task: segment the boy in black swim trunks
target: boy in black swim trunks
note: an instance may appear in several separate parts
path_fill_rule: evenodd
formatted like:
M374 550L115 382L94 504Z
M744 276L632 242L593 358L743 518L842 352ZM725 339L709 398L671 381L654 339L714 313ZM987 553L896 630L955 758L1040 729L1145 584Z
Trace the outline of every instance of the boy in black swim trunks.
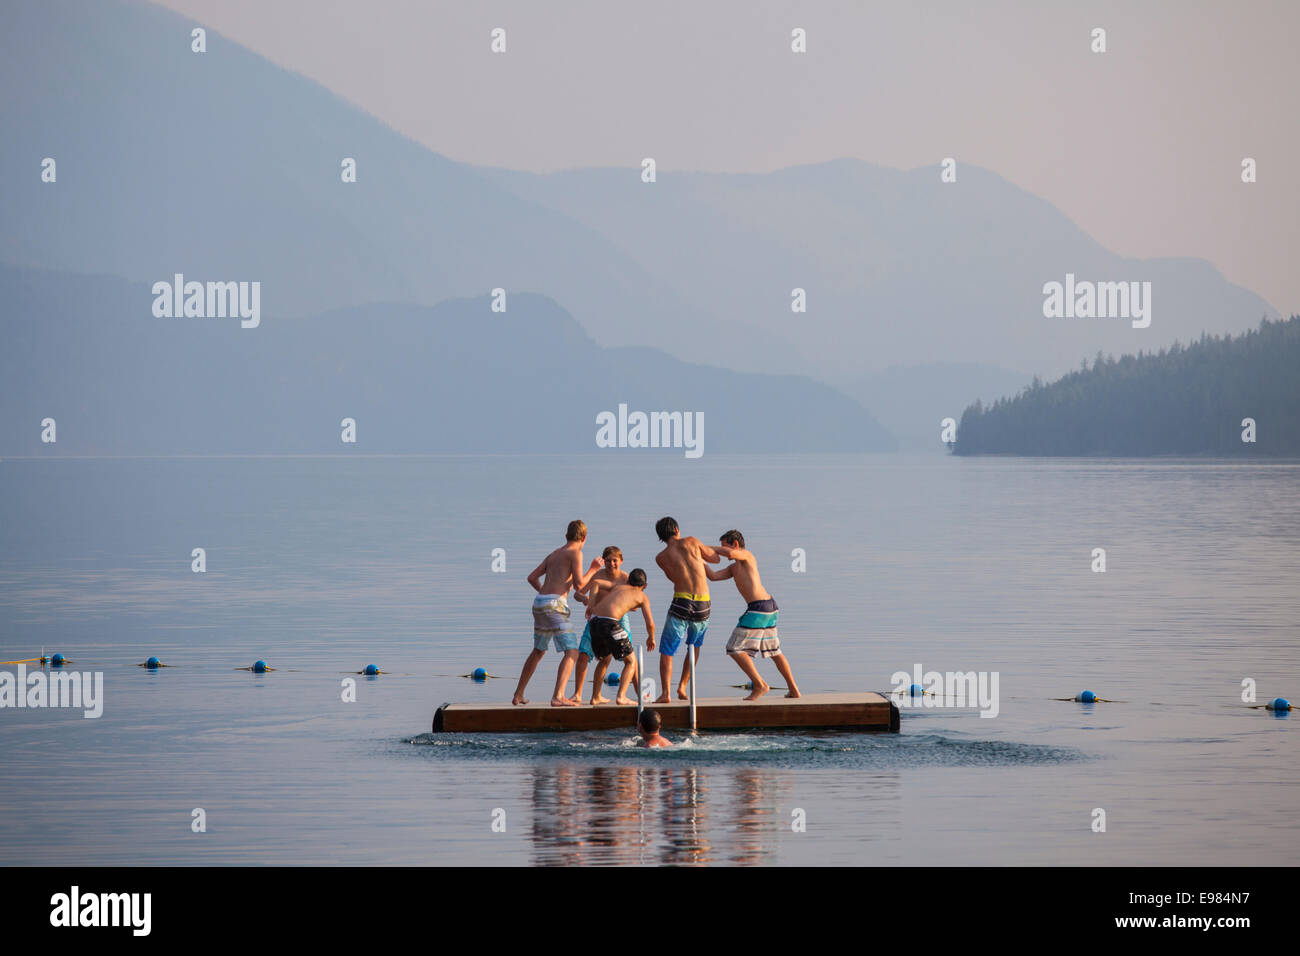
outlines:
M579 643L579 652L574 670L575 680L574 694L569 699L580 705L589 661L597 658L591 643L591 608L603 590L628 581L628 572L621 570L623 555L618 546L607 546L602 553L603 567L589 582L586 589L574 592L574 599L588 607L583 634ZM602 695L600 681L593 683L591 704L607 703L608 699ZM625 614L620 622L630 636L630 622Z
M602 590L591 607L590 632L592 651L599 662L594 675L595 686L599 687L612 658L616 657L624 664L615 703L625 705L635 703L627 695L628 688L634 677L639 681L630 635L620 619L637 608L641 609L647 632L647 649L654 650L655 625L645 590L647 581L644 570L636 567L628 576L627 582Z

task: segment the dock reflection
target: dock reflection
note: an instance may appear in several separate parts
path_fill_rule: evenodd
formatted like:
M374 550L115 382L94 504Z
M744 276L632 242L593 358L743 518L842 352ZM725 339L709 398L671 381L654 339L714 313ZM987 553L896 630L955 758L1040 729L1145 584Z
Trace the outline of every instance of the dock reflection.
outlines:
M751 865L772 862L778 839L790 832L789 808L781 808L783 795L790 789L791 775L788 771L755 768L599 766L569 764L532 767L533 823L531 833L534 865L693 865L721 863Z

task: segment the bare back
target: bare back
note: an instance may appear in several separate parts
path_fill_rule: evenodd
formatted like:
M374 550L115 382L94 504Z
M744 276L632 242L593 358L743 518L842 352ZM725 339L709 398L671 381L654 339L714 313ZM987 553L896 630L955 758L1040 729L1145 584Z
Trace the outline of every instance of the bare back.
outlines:
M601 590L591 609L592 616L609 618L617 620L639 607L647 600L643 588L625 584L618 584Z
M714 549L693 536L672 538L656 558L657 563L674 586L676 592L690 594L707 595L709 591L705 562L715 563L720 559Z
M539 568L542 574L542 580L539 590L539 594L567 595L568 591L574 588L581 575L582 554L580 550L571 548L566 545L550 553L543 561Z

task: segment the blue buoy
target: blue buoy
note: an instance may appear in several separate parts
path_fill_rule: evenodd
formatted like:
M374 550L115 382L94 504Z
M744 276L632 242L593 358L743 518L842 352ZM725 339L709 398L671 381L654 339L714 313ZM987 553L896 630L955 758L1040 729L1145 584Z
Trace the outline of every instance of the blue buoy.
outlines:
M368 676L375 676L380 674L380 670L376 664L369 664L364 667L363 673Z
M484 681L488 675L484 667L478 667L473 671L471 676L474 681Z
M914 683L915 684L910 685L909 692L910 696L915 697L924 695L924 690L922 686Z
M609 672L604 682L608 685L615 686L619 684L621 675L615 672Z
M1279 697L1266 704L1267 709L1282 712L1288 712L1291 708L1291 704L1289 700L1285 698Z
M161 666L161 662L157 656L151 656L146 662L146 668L155 669Z
M268 670L268 666L264 660L256 660L252 666L252 671L256 673L264 673Z
M65 663L66 659L64 655L60 653L54 653L50 659L51 665L56 667L61 666Z
M1097 702L1095 693L1089 690L1083 690L1076 699L1080 702L1087 703Z

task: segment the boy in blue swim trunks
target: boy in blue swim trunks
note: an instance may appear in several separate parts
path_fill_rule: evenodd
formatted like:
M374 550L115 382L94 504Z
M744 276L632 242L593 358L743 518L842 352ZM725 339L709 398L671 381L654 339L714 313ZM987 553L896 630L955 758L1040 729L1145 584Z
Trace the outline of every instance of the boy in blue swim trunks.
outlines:
M733 580L747 605L725 648L727 652L751 681L752 691L745 699L756 700L771 689L758 673L753 660L755 656L771 659L788 685L787 699L801 697L789 664L781 649L778 633L778 608L776 602L762 584L754 555L746 549L742 533L733 529L724 533L716 550L722 556L731 559L733 563L718 571L706 569L709 581Z
M660 675L663 691L656 703L671 703L673 656L684 637L688 654L695 654L692 664L696 661L707 629L710 610L710 602L705 562L716 564L721 560L716 550L694 537L681 537L677 522L672 517L663 517L655 524L656 534L666 547L656 556L656 562L674 586L674 596L669 608L660 646ZM677 689L678 699L688 700L686 684L688 670L684 668Z
M591 580L585 589L575 592L574 599L588 606L586 614L587 621L579 643L579 652L575 666L575 691L569 700L580 704L589 661L596 657L591 645L591 624L592 610L601 592L628 581L628 574L620 570L623 559L622 551L616 546L609 546L602 551L604 566ZM592 705L609 702L601 692L601 679L609 663L606 659L594 683L591 701ZM620 622L625 630L630 633L629 617L625 614Z
M557 674L557 681L551 702L552 706L576 706L562 694L578 654L578 640L569 626L568 590L585 588L592 577L603 565L601 558L594 559L585 575L581 570L583 558L582 547L588 534L584 521L575 520L570 522L566 531L566 544L547 555L526 579L538 593L533 603L534 633L534 647L525 661L512 701L514 705L526 704L524 690L551 641L563 655Z

